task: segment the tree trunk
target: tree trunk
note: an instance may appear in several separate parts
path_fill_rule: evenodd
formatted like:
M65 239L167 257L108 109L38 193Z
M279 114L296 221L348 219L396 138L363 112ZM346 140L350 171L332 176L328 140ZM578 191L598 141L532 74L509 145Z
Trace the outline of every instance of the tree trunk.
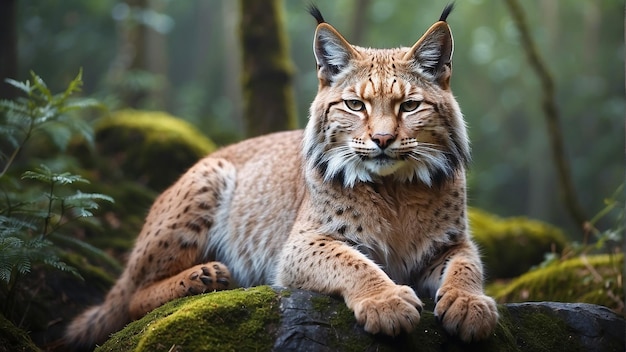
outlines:
M145 0L123 0L129 8L129 12L124 19L118 19L118 47L116 57L108 74L109 79L120 98L123 106L138 108L148 106L152 109L164 109L166 105L166 78L167 65L166 44L164 35L157 32L135 17L139 13L144 11L153 10L155 6L163 6L162 3Z
M138 67L139 70L144 69L154 75L154 78L158 84L148 91L149 100L150 104L150 108L164 110L168 105L169 101L168 86L169 84L167 79L168 69L168 60L166 34L161 32L149 27L144 26L145 44L144 50L141 54L141 60L143 65ZM165 1L150 1L147 9L162 13L164 10L166 3Z
M243 66L242 75L244 115L246 133L248 137L260 135L275 131L296 128L295 104L292 85L292 65L288 57L286 33L282 16L283 6L282 0L261 1L251 0L240 0L241 21L240 26L240 39L242 47Z
M17 4L17 0L4 0L0 2L0 99L6 99L13 100L17 95L16 89L4 82L6 78L18 79L17 74L17 29L16 31Z

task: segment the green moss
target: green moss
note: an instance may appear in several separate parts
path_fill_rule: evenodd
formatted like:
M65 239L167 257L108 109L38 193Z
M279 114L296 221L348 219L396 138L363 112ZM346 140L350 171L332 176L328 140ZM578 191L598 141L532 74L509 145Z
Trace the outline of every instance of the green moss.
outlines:
M546 253L553 251L560 251L566 244L566 239L563 233L557 228L541 222L521 217L503 219L477 209L470 209L468 215L474 239L478 244L482 252L487 275L490 279L499 278L510 278L515 277L527 271L532 267L542 262Z
M546 267L534 270L523 275L505 286L490 290L496 300L500 302L541 301L547 300L565 302L580 302L597 304L606 306L623 315L624 290L621 275L621 270L625 256L621 255L600 255L584 257L579 257L562 262L555 263Z
M279 318L277 294L267 285L255 288L224 291L189 297L173 301L153 311L143 318L130 324L123 330L115 334L96 351L168 351L172 350L195 351L246 351L269 350L273 344L275 332Z
M200 159L216 149L215 145L194 127L185 121L162 112L153 112L130 110L121 110L101 120L96 124L96 140L100 155L104 155L110 163L99 168L113 173L119 179L131 179L141 182L158 191L162 190L170 185L185 171Z
M500 309L500 319L495 335L502 334L501 342L508 340L510 342L503 344L497 343L492 346L500 348L484 350L501 350L505 346L517 346L517 351L551 352L554 351L584 351L577 338L564 339L565 336L571 336L571 332L565 323L560 319L554 315L549 314L541 309L526 312L513 319L506 309Z

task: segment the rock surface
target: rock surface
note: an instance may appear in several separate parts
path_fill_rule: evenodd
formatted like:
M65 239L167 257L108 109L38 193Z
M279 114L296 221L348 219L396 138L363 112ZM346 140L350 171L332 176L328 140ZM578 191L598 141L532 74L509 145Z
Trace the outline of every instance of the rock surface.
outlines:
M254 288L213 293L177 300L158 309L115 335L97 351L218 351L235 350L327 352L332 351L519 351L624 351L626 326L623 317L600 305L547 302L534 302L500 305L500 322L491 337L484 341L466 344L444 332L430 310L425 310L416 331L394 338L368 334L356 323L353 315L341 299L304 291L263 286Z

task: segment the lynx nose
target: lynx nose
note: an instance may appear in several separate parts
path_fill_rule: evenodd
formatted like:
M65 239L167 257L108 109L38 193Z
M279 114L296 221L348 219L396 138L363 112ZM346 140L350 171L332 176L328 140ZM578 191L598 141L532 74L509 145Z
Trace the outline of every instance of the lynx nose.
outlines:
M396 137L394 134L384 133L377 133L373 135L370 137L375 144L382 149L384 149L396 139Z

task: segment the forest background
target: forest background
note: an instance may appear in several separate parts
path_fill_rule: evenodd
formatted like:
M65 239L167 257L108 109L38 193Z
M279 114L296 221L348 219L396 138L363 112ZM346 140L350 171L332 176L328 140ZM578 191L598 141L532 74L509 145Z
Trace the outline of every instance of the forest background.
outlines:
M16 1L16 17L18 60L16 81L28 79L32 70L42 77L53 91L60 91L83 69L83 94L100 99L111 109L129 108L166 111L190 122L221 146L251 135L245 121L242 91L242 53L239 35L244 1L101 0L26 1ZM524 215L546 221L580 234L580 225L571 220L560 198L558 174L555 169L543 111L541 82L529 64L515 23L504 1L459 0L449 20L455 38L454 69L452 87L466 118L472 143L473 159L469 175L470 204L502 216ZM591 216L603 208L603 199L611 195L624 179L624 2L616 0L567 0L520 1L529 23L529 31L554 83L556 103L560 114L560 126L575 191L585 214ZM436 19L448 1L382 0L317 0L316 4L325 16L351 43L362 46L381 47L411 46ZM306 124L308 109L317 89L312 43L315 21L307 12L308 1L286 0L279 3L286 36L292 87L298 128Z

